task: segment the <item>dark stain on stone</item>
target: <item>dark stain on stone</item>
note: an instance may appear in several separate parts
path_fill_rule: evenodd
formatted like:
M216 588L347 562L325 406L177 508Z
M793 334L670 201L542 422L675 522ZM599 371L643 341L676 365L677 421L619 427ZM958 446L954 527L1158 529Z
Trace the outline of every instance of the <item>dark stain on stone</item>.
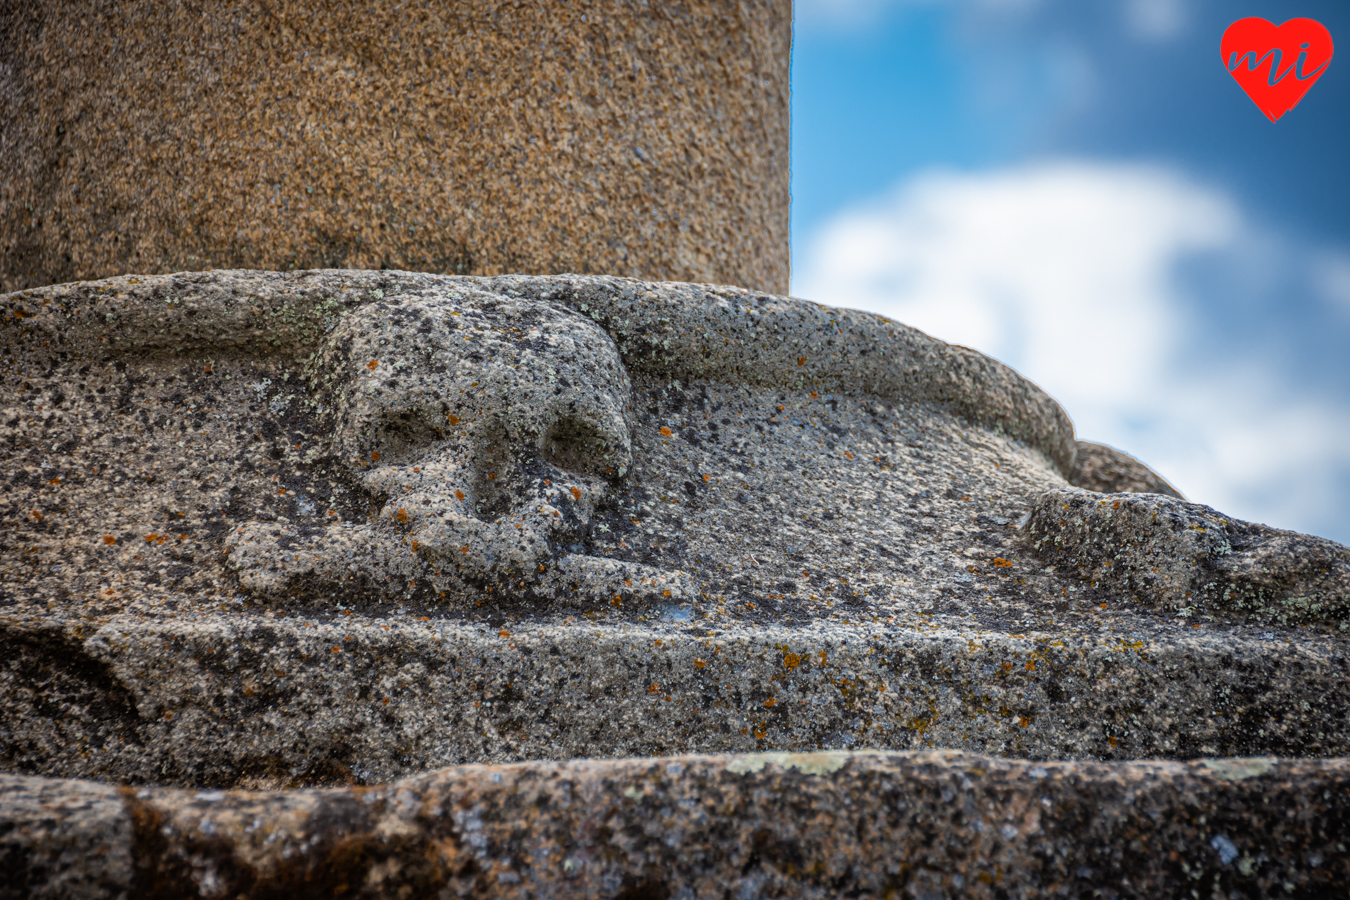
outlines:
M46 763L55 745L81 744L91 749L114 751L122 744L140 744L140 722L133 693L120 681L112 666L86 653L81 640L61 631L4 629L0 634L0 682L4 683L5 703L0 706L0 756L6 769L31 772L46 771ZM98 762L76 767L87 774L98 774Z

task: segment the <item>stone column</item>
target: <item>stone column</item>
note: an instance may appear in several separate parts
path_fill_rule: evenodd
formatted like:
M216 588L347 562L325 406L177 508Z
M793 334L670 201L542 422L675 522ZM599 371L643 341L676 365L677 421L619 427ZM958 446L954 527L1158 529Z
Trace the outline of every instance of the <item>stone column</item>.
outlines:
M598 0L576 3L469 0L393 3L386 0L207 0L201 3L0 1L0 291L122 274L208 269L391 268L448 273L606 273L651 279L727 283L786 294L788 286L790 0Z

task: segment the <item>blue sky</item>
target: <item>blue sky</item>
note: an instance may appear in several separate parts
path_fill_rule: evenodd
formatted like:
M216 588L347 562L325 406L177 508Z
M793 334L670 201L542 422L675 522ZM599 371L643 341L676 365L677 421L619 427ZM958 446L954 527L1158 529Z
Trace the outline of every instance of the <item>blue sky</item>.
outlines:
M1222 67L1218 44L1228 23L1245 16L1318 18L1336 38L1350 41L1350 3L1159 0L798 0L793 63L793 294L825 303L874 310L1004 360L1046 388L1073 415L1080 437L1120 446L1157 468L1192 499L1240 517L1350 542L1350 90L1350 60L1335 59L1299 105L1274 124L1266 119Z

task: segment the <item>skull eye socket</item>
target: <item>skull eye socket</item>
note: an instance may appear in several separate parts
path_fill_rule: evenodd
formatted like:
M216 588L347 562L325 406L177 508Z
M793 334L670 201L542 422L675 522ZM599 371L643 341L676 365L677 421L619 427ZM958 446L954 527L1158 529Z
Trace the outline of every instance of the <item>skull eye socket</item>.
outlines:
M543 438L540 456L543 461L561 470L578 474L614 477L620 468L626 468L627 462L626 448L602 431L595 423L576 416L568 416L558 420Z
M410 410L388 412L361 429L361 443L364 456L384 464L397 464L418 457L428 448L446 439L445 431L418 410ZM373 453L380 453L379 457L373 457Z

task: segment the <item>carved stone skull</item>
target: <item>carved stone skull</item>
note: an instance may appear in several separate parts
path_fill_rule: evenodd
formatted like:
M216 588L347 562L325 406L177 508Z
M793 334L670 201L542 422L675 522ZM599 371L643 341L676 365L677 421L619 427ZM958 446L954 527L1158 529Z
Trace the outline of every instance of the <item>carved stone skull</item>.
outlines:
M396 529L404 529L429 554L453 559L481 577L504 567L514 573L530 572L561 553L590 517L598 500L630 466L630 382L613 342L599 327L576 316L535 303L491 297L473 306L428 299L402 305L380 302L346 318L323 353L327 370L341 376L336 440L339 457L360 470L362 483L375 497L386 498L379 518Z
M621 482L631 465L631 384L615 344L601 328L574 313L531 300L479 293L377 301L342 319L316 358L317 372L333 397L333 456L354 475L379 509L372 522L356 530L336 527L310 537L259 523L240 529L230 541L231 562L248 588L273 593L296 576L357 567L379 584L390 572L441 586L451 578L511 583L532 592L562 580L587 583L591 594L608 595L616 578L670 591L673 574L583 555L582 539L598 503Z

